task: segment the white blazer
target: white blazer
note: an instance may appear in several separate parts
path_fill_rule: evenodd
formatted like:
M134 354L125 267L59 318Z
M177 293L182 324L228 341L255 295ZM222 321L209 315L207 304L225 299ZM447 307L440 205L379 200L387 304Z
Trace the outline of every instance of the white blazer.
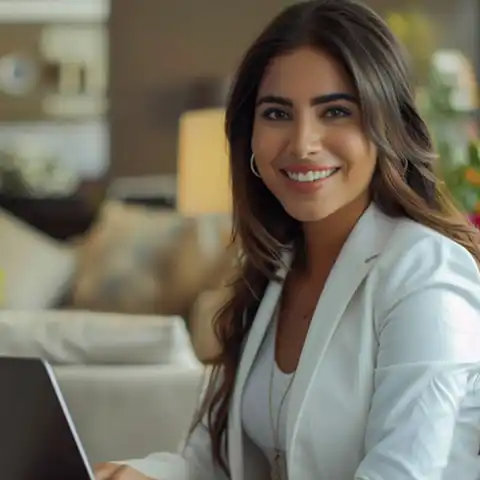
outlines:
M462 247L438 233L407 219L391 219L372 205L360 219L341 252L317 305L305 343L291 391L287 417L287 452L289 480L480 480L480 275L478 267L470 254ZM258 450L243 433L241 411L243 389L281 293L282 285L272 281L268 286L247 339L237 375L228 424L228 459L232 480L266 480L270 478L267 463ZM181 455L158 454L128 463L155 480L224 480L225 476L212 463L208 433L203 425L193 432Z

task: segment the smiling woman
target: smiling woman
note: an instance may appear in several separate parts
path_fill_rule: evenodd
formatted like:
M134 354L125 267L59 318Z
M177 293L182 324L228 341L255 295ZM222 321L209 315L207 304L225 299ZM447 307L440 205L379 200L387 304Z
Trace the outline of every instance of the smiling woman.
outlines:
M236 75L226 114L226 131L229 142L234 216L234 239L242 249L237 275L231 286L231 296L215 318L216 331L221 348L199 414L181 456L189 471L188 480L428 480L447 479L478 480L480 476L480 398L477 391L480 380L480 235L454 207L435 174L436 157L428 129L417 111L402 49L381 18L354 0L312 0L293 4L272 21L247 52ZM174 480L170 461L158 454L130 465L157 479Z
M327 217L345 204L355 201L359 214L369 203L369 187L376 164L377 151L372 141L368 139L362 121L360 108L354 87L344 68L329 54L310 47L302 47L273 59L260 84L253 127L252 148L256 166L263 182L292 217L300 221L316 221Z

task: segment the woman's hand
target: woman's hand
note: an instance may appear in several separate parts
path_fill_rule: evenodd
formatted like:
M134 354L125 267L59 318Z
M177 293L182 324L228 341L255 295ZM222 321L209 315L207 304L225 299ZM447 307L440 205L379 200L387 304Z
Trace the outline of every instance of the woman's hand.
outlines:
M113 463L103 463L96 466L95 471L95 480L152 480L139 472L125 465L121 465Z

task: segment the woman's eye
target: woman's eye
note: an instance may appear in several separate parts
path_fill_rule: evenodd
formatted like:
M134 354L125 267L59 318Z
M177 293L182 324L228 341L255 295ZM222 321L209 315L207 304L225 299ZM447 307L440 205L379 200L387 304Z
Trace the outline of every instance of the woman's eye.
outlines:
M350 111L344 108L338 107L332 107L330 108L324 112L323 116L329 118L338 118L347 117L351 115Z
M269 120L285 120L289 119L289 114L283 110L275 108L270 108L272 109L268 109L263 112L262 117Z

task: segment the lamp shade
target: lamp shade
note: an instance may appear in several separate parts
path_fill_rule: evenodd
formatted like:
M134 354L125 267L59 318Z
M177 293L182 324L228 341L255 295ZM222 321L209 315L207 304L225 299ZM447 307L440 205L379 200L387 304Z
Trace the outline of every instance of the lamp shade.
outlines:
M179 134L177 180L177 208L183 214L188 215L228 213L231 211L231 196L228 148L224 130L225 109L221 108L189 110L181 116L179 126Z

